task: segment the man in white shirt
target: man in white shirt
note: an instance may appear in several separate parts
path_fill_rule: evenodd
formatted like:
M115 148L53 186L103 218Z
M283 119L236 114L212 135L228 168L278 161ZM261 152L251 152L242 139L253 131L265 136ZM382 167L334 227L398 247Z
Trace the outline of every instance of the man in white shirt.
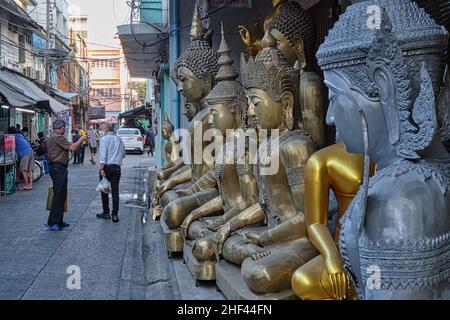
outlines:
M121 138L114 134L113 134L111 126L109 123L102 123L99 129L105 133L100 140L99 147L100 179L106 177L111 185L111 190L113 206L112 215L112 221L116 223L119 222L118 214L119 210L119 186L121 175L121 168L122 162L125 157L125 147ZM97 214L97 218L102 219L111 219L109 204L109 195L102 192L101 194L102 198L103 212L102 214Z

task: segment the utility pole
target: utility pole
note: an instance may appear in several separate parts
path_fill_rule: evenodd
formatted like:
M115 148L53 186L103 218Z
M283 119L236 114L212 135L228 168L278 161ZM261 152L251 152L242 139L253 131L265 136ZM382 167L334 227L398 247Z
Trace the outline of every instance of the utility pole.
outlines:
M51 64L48 57L49 53L51 36L52 22L52 17L51 0L46 0L46 40L45 61L46 76L45 79L45 88L47 92L47 94L50 90L50 88Z

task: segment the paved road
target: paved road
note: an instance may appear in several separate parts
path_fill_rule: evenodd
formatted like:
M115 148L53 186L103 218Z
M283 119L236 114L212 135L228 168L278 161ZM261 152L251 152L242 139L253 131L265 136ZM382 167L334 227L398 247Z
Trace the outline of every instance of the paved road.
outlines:
M49 214L45 209L47 189L51 184L50 177L45 177L35 185L33 191L21 191L0 200L0 299L178 299L223 299L222 295L216 292L214 283L204 284L196 289L194 280L180 258L168 259L159 223L150 221L142 225L142 216L146 211L145 203L148 186L148 180L154 178L154 162L145 155L128 155L122 169L120 223L114 224L110 221L98 220L95 215L101 212L101 203L100 194L94 190L98 182L98 168L88 162L83 165L69 166L69 210L64 220L72 226L61 232L48 232L43 226ZM81 289L77 289L77 273L79 269Z

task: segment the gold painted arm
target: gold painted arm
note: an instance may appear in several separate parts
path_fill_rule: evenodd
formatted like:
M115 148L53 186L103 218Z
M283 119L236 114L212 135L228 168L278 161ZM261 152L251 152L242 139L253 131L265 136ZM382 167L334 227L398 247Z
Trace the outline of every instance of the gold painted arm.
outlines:
M158 173L158 177L157 175L158 180L166 180L176 171L184 166L184 164L185 163L181 162L177 164L171 164L170 166L166 165L166 166L162 168L160 173Z
M325 254L339 255L336 245L327 227L328 219L330 181L328 169L326 164L328 155L327 149L313 155L309 160L306 166L305 173L305 213L308 233L311 240L319 252Z
M216 188L217 184L216 177L214 169L210 169L212 170L209 170L204 174L194 183L188 188L184 190L179 190L177 193L181 196L186 196L191 195L204 190L207 189Z
M221 197L217 195L217 197L211 200L202 206L197 209L199 218L207 217L212 215L223 210L223 202Z
M253 225L265 221L265 213L259 203L257 203L252 206L246 209L230 220L226 224L230 231L233 232L243 228L247 226Z
M260 244L263 246L301 238L307 235L305 224L305 220L303 215L297 215L293 217L264 232L260 236Z
M185 219L180 227L183 231L184 236L187 237L187 231L192 223L193 222L201 218L211 216L218 212L219 212L223 209L223 205L222 198L218 196L200 207L191 212Z
M207 228L213 231L215 231L224 224L228 222L233 218L235 217L248 207L245 203L241 203L241 204L230 209L217 219L213 221L207 221L206 224Z
M264 221L265 217L265 213L259 203L256 204L248 208L233 218L228 222L222 226L220 228L216 233L214 239L216 246L217 252L216 250L217 255L221 255L223 251L223 247L225 242L231 234L233 232L243 228L247 226L253 225Z
M168 191L181 184L188 182L192 180L192 171L193 170L189 169L171 178L163 183L161 188L158 192L157 198L161 198L164 193Z

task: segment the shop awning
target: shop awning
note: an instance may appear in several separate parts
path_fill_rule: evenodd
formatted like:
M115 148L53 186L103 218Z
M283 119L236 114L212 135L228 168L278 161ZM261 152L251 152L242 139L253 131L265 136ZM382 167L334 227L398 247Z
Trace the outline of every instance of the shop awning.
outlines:
M51 92L55 95L69 102L75 97L79 95L78 93L74 93L61 91L60 90L52 89Z
M145 119L151 119L152 115L151 114L151 109L147 108L146 105L141 106L119 114L119 119L134 119L138 118Z
M11 106L16 107L35 106L43 109L50 113L57 113L69 110L69 107L57 101L47 94L31 81L27 79L19 74L6 69L0 69L0 92Z

